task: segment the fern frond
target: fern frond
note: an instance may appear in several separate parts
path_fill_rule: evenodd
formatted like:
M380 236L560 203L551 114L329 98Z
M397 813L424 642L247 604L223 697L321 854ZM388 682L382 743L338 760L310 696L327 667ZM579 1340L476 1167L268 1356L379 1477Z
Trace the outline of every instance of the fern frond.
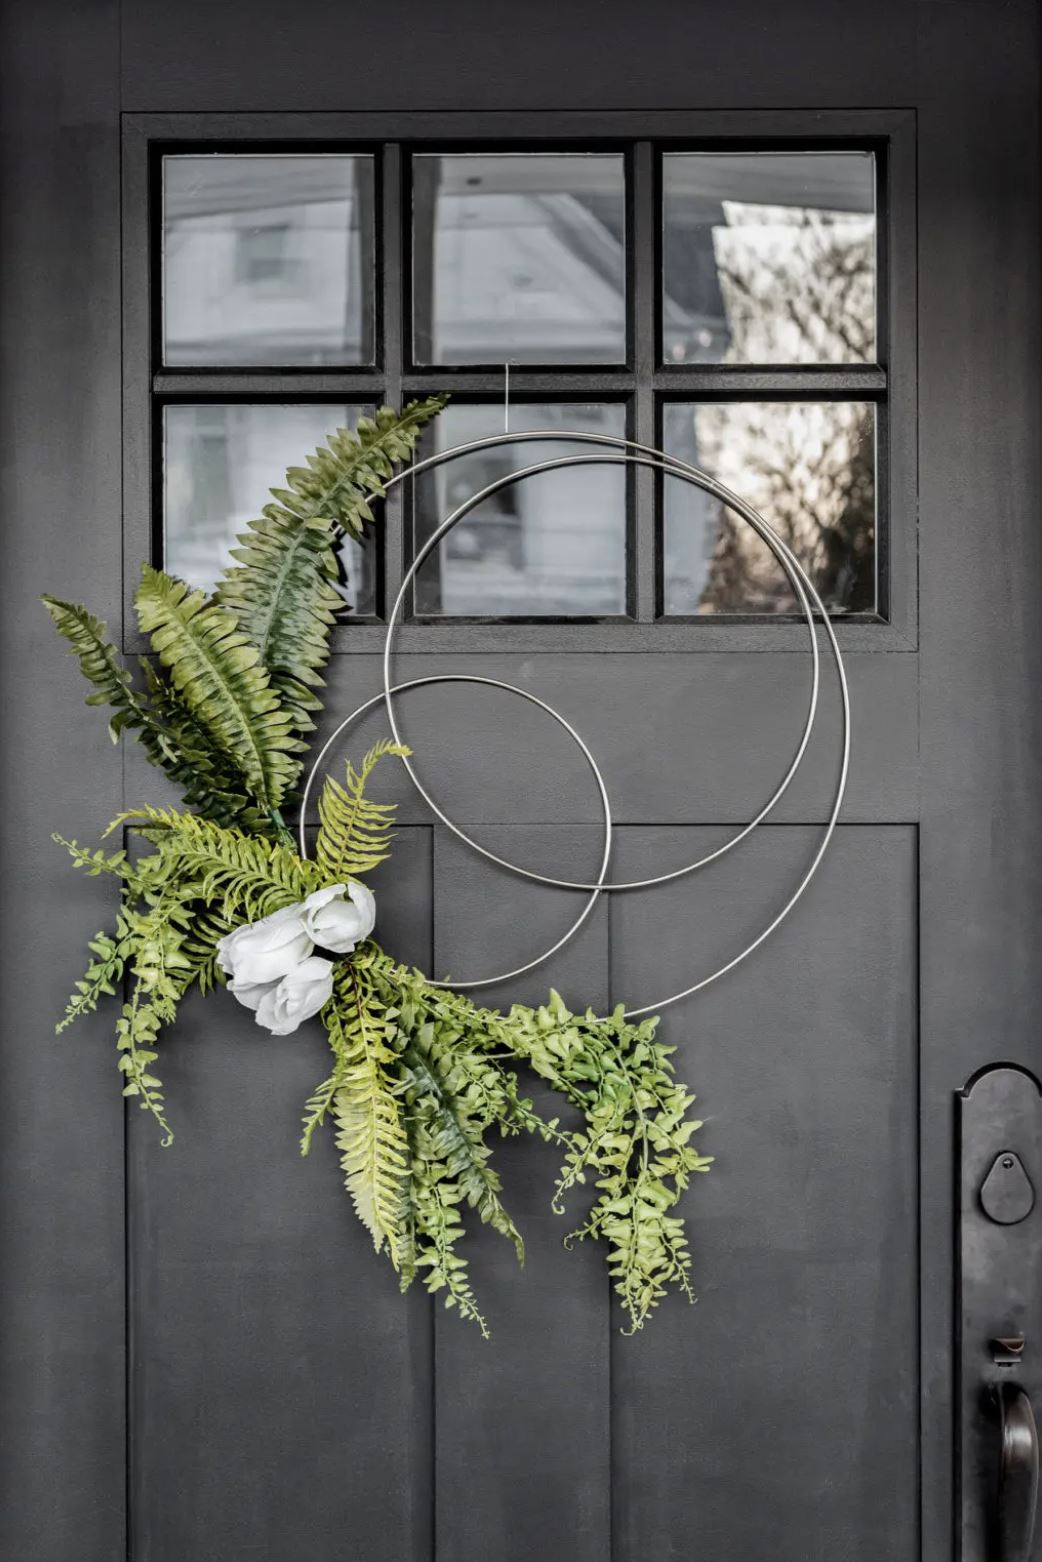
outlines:
M125 1004L116 1025L119 1070L124 1078L123 1097L136 1099L140 1108L151 1114L162 1132L162 1145L167 1148L173 1141L173 1133L165 1117L165 1103L161 1081L151 1070L158 1057L155 1047L162 1021L156 1007L143 998L144 984L139 980L135 985L131 999Z
M94 691L85 702L92 705L108 705L115 710L108 727L115 742L124 730L135 734L151 763L165 772L183 791L185 802L210 818L227 823L237 820L262 833L271 831L271 821L244 796L242 775L236 763L220 748L179 691L147 659L140 660L146 691L136 689L114 646L105 639L105 625L83 607L46 596L42 599L59 631L67 639Z
M239 769L247 790L265 810L276 809L298 774L299 762L293 756L303 747L291 734L289 717L281 706L256 649L239 628L236 618L226 608L208 604L205 595L145 564L135 601L142 631L149 634L154 651L169 671L172 683L216 747Z
M108 853L100 849L92 851L79 845L75 840L69 840L57 833L52 833L52 841L66 848L75 866L81 869L90 877L96 877L106 873L124 879L133 876L135 870L129 862L125 850Z
M134 688L129 670L123 665L114 646L105 639L106 625L80 605L45 596L42 600L56 626L78 658L83 674L95 688L85 701L89 705L108 705L115 711L109 723L110 736L117 742L123 731L130 731L138 737L150 762L163 770L178 784L185 786L194 780L191 764L180 750L176 735L168 730L153 701ZM195 801L206 811L209 802L204 781L201 777L197 784ZM153 672L153 694L163 681Z
M101 930L87 945L93 957L88 965L83 977L76 981L74 991L68 1001L62 1019L55 1025L55 1034L60 1034L77 1019L96 1010L101 997L116 995L132 946L129 927L121 916L114 935Z
M153 710L164 726L168 742L177 757L176 763L167 767L169 775L181 786L184 803L218 824L235 825L254 833L268 835L275 831L271 817L245 794L242 775L237 765L216 743L182 694L152 662L142 657L141 667Z
M377 1252L386 1244L394 1267L399 1268L402 1242L403 1185L409 1172L409 1147L398 1098L396 1079L398 1060L392 1044L395 1032L362 967L349 962L337 968L333 998L323 1014L336 1061L337 1084L332 1109L338 1126L337 1139L347 1186L359 1218L372 1235Z
M131 996L124 1005L116 1027L119 1068L124 1077L123 1096L137 1099L138 1105L153 1116L162 1131L164 1147L171 1143L174 1137L166 1118L162 1083L153 1070L158 1056L156 1049L160 1030L175 1019L179 1002L195 977L194 965L183 946L192 923L192 915L175 886L142 913L125 908L123 916L129 931L127 965L135 980Z
M68 642L72 653L78 658L83 674L94 687L94 692L87 696L87 705L110 705L115 713L109 723L110 734L115 742L123 730L137 731L146 738L150 759L159 764L166 737L141 695L133 687L130 673L120 660L117 650L105 637L106 625L82 606L44 595L41 599L58 630Z
M522 1237L499 1199L501 1181L490 1165L491 1151L484 1141L485 1122L473 1119L472 1082L450 1045L440 1044L435 1026L427 1024L407 1044L403 1058L407 1071L407 1098L413 1120L421 1119L425 1132L425 1158L440 1165L446 1181L451 1181L484 1222L512 1241L519 1263L525 1262Z
M232 925L257 920L275 910L302 901L325 881L317 864L300 858L292 848L230 828L222 827L197 815L147 806L121 814L108 827L106 834L124 824L132 827L158 847L154 888L176 879L182 895L203 903L213 915Z
M358 772L347 762L345 787L331 776L327 776L319 802L320 828L316 844L316 858L327 882L339 882L358 877L372 870L387 858L392 837L389 827L394 817L396 805L375 803L366 798L365 791L370 776L377 763L388 755L407 757L411 751L405 746L385 740L378 743L366 753Z
M413 1204L415 1227L418 1239L414 1264L416 1269L425 1271L424 1282L428 1291L434 1294L444 1291L446 1308L456 1308L463 1319L475 1322L486 1340L490 1335L487 1323L479 1309L469 1278L467 1260L456 1251L456 1245L465 1233L458 1206L462 1196L452 1182L443 1182L434 1173L423 1179L413 1179Z
M300 1142L300 1152L303 1157L309 1154L314 1134L324 1123L332 1111L336 1094L342 1084L339 1058L333 1070L306 1102L302 1136Z
M301 466L287 472L287 489L272 489L273 502L265 506L262 518L250 522L231 555L238 562L226 569L217 589L217 600L234 614L242 630L256 650L297 732L313 730L313 712L321 706L314 689L322 685L330 633L343 600L336 586L341 573L336 550L345 534L359 540L373 517L368 500L381 495L396 466L409 459L422 427L444 406L445 397L434 397L407 405L400 413L383 406L373 420L361 418L354 432L341 428Z
M516 1005L499 1025L518 1055L586 1114L586 1130L573 1134L553 1204L559 1212L565 1191L591 1176L598 1191L587 1221L567 1241L602 1237L608 1244L608 1265L632 1332L640 1328L671 1285L676 1285L691 1299L691 1261L683 1220L673 1212L693 1173L707 1171L712 1159L698 1153L688 1142L701 1123L689 1115L695 1097L674 1080L669 1048L655 1041L656 1019L629 1025L620 1010L606 1018L572 1015L555 992L548 1005L534 1011Z

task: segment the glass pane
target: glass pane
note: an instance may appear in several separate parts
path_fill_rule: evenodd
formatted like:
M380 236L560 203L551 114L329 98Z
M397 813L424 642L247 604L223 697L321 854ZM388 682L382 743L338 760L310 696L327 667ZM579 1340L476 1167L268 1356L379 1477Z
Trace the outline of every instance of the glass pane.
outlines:
M352 426L371 409L357 406L234 404L177 405L164 408L164 568L193 585L212 592L238 535L250 520L260 517L273 486L283 486L288 467L304 465L307 458L337 427ZM375 561L372 537L362 546L349 539L340 552L346 578L345 603L359 614L375 613Z
M413 266L414 354L417 362L435 364L618 363L626 359L624 158L617 154L484 155L417 155L413 160Z
M823 363L868 362L875 360L876 229L874 157L869 153L683 153L664 156L663 358L666 363Z
M793 549L832 613L873 612L876 606L875 531L875 419L872 405L850 402L814 403L668 404L664 416L664 446L668 453L704 469L756 509ZM666 479L665 484L663 585L666 614L724 613L787 614L800 611L787 578L766 545L737 515L691 485Z
M621 468L585 465L527 477L489 497L450 532L420 570L416 585L416 611L420 615L519 617L621 616L626 610L626 480ZM561 440L491 448L456 460L416 480L416 531L421 543L468 496L504 475L538 461L591 452L592 448ZM567 430L625 435L625 414L622 405L513 404L510 415L510 431ZM503 405L470 405L452 402L433 424L439 450L503 431Z
M373 161L370 156L171 155L163 158L163 313L164 363L175 366L310 365L371 363L373 352Z

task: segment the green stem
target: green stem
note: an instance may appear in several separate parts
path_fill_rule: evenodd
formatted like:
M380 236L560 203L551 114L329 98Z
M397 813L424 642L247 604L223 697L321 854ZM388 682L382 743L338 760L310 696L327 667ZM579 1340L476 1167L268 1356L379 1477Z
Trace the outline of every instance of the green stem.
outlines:
M297 848L295 840L280 810L274 806L269 812L269 816L276 829L280 842L295 852Z

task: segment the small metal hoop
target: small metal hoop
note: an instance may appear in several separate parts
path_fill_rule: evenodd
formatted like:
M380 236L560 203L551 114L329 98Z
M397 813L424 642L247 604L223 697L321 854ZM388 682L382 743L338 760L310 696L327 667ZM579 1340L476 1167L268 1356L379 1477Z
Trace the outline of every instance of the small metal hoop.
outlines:
M811 695L805 725L794 756L779 785L757 814L734 835L701 858L665 873L641 879L605 882L598 887L609 893L655 887L694 873L732 850L765 820L788 789L804 758L815 723L820 685L820 657L812 611L803 587L799 562L784 557L785 544L754 511L740 511L764 540L782 566L799 601L807 627L812 657ZM389 692L391 654L400 611L412 581L436 545L469 513L494 493L527 477L563 467L612 464L646 466L702 487L691 472L675 469L671 457L646 455L642 446L637 454L584 455L564 457L533 464L502 476L465 500L432 534L417 553L405 575L389 616L383 659L385 698L392 733L397 741L403 741ZM502 857L475 841L442 810L418 775L411 759L403 760L415 788L440 821L464 843L487 860L517 875L554 888L587 891L594 887L590 882L568 881L529 870ZM539 438L538 433L515 436L496 436L495 444L519 438ZM599 440L601 436L566 436ZM459 447L449 456L469 447Z
M602 804L604 836L598 881L589 886L589 896L579 915L553 945L520 967L498 975L467 981L432 981L432 986L471 990L499 984L527 973L545 962L567 944L587 919L602 891L602 882L610 860L613 831L609 799L602 774L583 738L559 712L531 692L500 680L470 674L436 674L405 681L393 687L392 693L397 694L425 685L459 683L483 685L513 693L547 713L560 725L579 747L595 779ZM305 822L311 790L319 769L336 740L369 710L384 702L385 694L382 690L356 708L339 723L322 747L309 772L301 800L298 830L300 856L306 860L308 856Z

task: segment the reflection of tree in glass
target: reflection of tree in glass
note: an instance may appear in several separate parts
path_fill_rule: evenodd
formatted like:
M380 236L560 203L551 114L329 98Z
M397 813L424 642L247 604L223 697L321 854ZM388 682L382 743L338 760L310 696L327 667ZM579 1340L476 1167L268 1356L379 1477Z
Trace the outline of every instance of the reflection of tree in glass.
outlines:
M875 606L874 531L874 426L872 409L859 402L706 404L695 409L697 445L702 460L726 484L759 509L794 549L832 611L872 611ZM870 362L874 355L874 221L867 215L724 203L729 225L715 229L714 246L730 332L729 362ZM734 515L721 511L716 548L699 606L701 611L791 612L795 603L789 584L764 545Z

